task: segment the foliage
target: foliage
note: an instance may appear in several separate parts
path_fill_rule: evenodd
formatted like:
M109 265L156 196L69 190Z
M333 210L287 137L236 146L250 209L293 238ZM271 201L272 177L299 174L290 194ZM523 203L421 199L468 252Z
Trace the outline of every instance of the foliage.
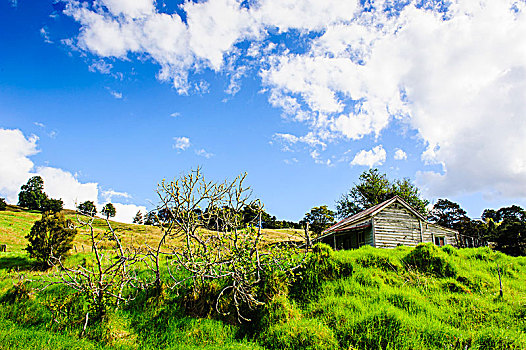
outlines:
M5 200L5 198L1 198L0 196L0 211L2 211L6 210L7 206L7 204Z
M144 222L143 216L141 212L142 211L138 211L134 217L132 222L136 224L143 224Z
M33 210L41 210L42 207L48 196L43 192L44 184L43 179L39 176L35 176L30 178L26 184L22 185L21 190L19 193L19 198L18 205Z
M60 212L63 208L63 201L60 199L54 199L50 198L43 192L44 182L40 176L31 177L26 184L21 186L21 190L19 193L19 198L18 205L33 210L37 210L43 212L51 212L55 213Z
M293 291L301 287L304 280L298 277L290 285L277 274L265 279L266 291L270 299L262 309L262 322L237 325L215 317L191 317L185 314L182 300L190 293L185 289L177 290L164 289L161 299L147 289L140 292L134 301L109 313L105 322L91 323L83 338L79 339L83 326L82 311L88 306L86 298L77 298L63 286L56 286L39 292L31 288L34 282L24 283L28 290L11 286L18 281L16 273L0 275L0 348L32 349L37 348L80 349L264 349L308 348L363 349L430 349L526 349L526 296L523 291L526 280L526 257L511 257L487 248L458 249L449 247L439 249L444 255L439 254L446 262L457 268L457 277L441 277L401 263L415 248L404 247L382 250L365 247L350 251L331 251L326 247L311 255L319 254L334 261L336 266L352 266L352 272L318 282L319 288L316 294L298 303ZM499 287L497 264L500 266L504 288L504 298L498 298ZM17 302L11 302L14 295L20 295ZM68 316L71 323L62 323ZM211 291L219 288L210 286Z
M319 236L323 231L331 226L335 223L335 213L331 210L325 205L321 206L312 208L308 214L307 212L301 222L309 222L309 228L314 232L315 236Z
M378 169L369 169L361 174L359 178L359 183L355 184L347 193L343 194L337 202L337 217L342 218L347 217L381 203L395 196L399 196L424 216L427 212L426 207L429 202L421 197L419 189L407 178L389 181L386 174L380 173Z
M496 249L505 253L513 256L526 255L526 221L519 221L511 219L506 219L499 225L495 234L492 238L496 245Z
M46 198L43 203L40 209L41 211L46 212L51 212L56 213L62 211L63 207L63 201L60 199L56 199Z
M102 208L101 213L107 218L105 219L109 219L109 217L115 217L116 213L116 210L112 203L108 203Z
M82 203L80 203L77 207L78 211L82 214L84 214L90 216L95 216L97 213L97 209L93 201L86 201Z
M438 199L436 203L430 213L429 219L430 221L442 226L454 229L459 229L463 220L467 219L466 212L465 210L461 208L459 204L451 201L447 199Z
M417 268L420 272L432 274L439 277L455 277L457 273L456 268L448 261L446 253L442 252L432 243L421 243L405 257L404 256L403 262L410 266Z
M351 275L353 270L352 264L348 261L338 259L330 246L323 243L318 243L314 245L312 252L307 258L304 265L299 269L297 279L293 285L291 293L296 299L303 302L313 298L318 294L324 282Z
M321 349L338 349L338 344L331 329L317 320L313 319L299 318L301 319L294 319L288 322L278 323L272 325L260 335L260 341L267 349L284 349L299 350L308 349L312 350Z
M61 213L56 213L46 212L42 214L42 219L36 222L31 229L30 233L26 237L29 242L26 249L30 257L36 259L40 267L44 269L51 267L52 262L49 260L53 258L60 258L65 256L72 247L72 242L77 232L72 226L72 222L65 219Z

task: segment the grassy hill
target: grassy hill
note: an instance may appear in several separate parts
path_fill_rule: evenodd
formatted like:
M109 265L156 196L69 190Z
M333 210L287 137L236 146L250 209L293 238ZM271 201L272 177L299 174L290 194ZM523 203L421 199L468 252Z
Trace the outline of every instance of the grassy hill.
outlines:
M145 292L127 306L111 313L105 322L89 329L83 337L79 338L83 326L82 309L85 301L74 299L72 293L59 286L39 291L30 288L37 284L19 285L19 274L14 267L18 264L27 278L37 280L42 273L30 271L31 263L21 249L26 245L23 236L40 214L22 211L0 212L0 243L6 242L14 251L0 254L0 348L45 349L312 349L526 349L526 257L513 258L486 248L469 249L437 248L429 243L413 249L402 247L392 250L382 250L366 247L357 250L334 252L326 246L317 247L308 257L304 266L293 279L284 280L283 276L271 277L260 287L267 304L252 314L252 323L239 325L211 311L200 317L193 316L185 292L167 290L162 298L152 298ZM133 225L115 224L123 234L130 235L134 240L147 239L144 235L158 235L156 228ZM502 274L503 297L499 296L498 266ZM87 254L79 252L68 258L74 260ZM214 297L213 287L208 294L209 299ZM78 246L87 242L78 237Z
M7 211L0 211L0 244L7 244L7 248L8 252L22 252L27 245L27 241L25 237L29 232L35 221L41 219L41 212L27 210L14 205L8 205ZM161 231L158 227L152 226L121 223L110 220L111 226L119 235L125 245L132 246L140 246L146 243L152 245L160 239ZM301 240L302 230L286 229L264 229L264 242L270 243L286 240ZM74 252L85 252L90 250L90 245L86 234L88 229L80 229L78 234L74 242ZM107 225L105 220L101 218L96 218L92 224L96 232L107 230ZM75 211L65 209L63 212L67 218L71 219L74 223L78 222ZM170 243L178 243L175 241L170 241Z

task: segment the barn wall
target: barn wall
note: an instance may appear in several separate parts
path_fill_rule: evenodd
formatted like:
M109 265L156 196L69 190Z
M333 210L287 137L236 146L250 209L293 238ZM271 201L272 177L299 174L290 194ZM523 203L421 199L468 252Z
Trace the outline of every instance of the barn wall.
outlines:
M457 245L456 236L454 231L447 229L435 224L428 223L424 225L424 230L425 242L434 242L433 237L436 236L445 236L445 244L449 244L455 246Z
M397 203L394 203L376 214L374 219L375 246L379 248L393 248L399 245L410 246L415 246L421 242L419 218L412 213L403 206Z

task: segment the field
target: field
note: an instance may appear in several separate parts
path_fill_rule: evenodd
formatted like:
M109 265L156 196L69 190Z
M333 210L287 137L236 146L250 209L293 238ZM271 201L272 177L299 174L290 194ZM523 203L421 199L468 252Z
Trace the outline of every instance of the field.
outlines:
M105 321L92 327L81 337L85 302L61 286L36 291L18 283L20 274L25 274L27 278L37 280L44 273L31 271L32 263L23 250L26 243L24 237L40 214L23 211L0 211L0 243L8 244L8 253L0 253L0 349L302 349L526 349L526 257L513 258L486 248L469 249L437 248L432 245L422 245L414 249L402 247L392 250L381 250L365 247L352 251L333 251L326 246L319 246L307 258L304 266L293 278L279 275L269 277L260 288L266 304L251 314L252 323L239 324L210 310L202 315L195 314L184 291L166 290L162 297L152 298L146 291L125 307L109 314ZM154 240L159 234L158 228L113 223L129 244ZM68 258L73 263L89 256L87 240L79 236L76 241L77 253ZM282 239L295 232L268 231L271 240ZM200 298L214 298L216 289L212 287ZM499 296L499 270L502 274L503 296ZM96 227L103 229L102 219Z

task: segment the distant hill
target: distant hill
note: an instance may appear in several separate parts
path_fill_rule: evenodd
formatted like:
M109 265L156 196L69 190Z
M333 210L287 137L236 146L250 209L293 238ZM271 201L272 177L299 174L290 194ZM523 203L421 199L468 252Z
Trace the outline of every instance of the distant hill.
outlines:
M21 252L27 245L27 241L24 237L28 234L35 221L41 219L41 212L29 210L13 205L8 205L7 210L0 212L0 244L7 244L7 250L13 252ZM145 243L152 244L159 241L161 232L160 228L154 226L123 223L117 222L110 220L111 227L121 236L124 243L130 245L139 246ZM301 239L302 230L286 229L264 229L264 241L269 243L283 241L296 241ZM80 229L78 234L74 242L75 250L79 252L90 250L88 239L84 234L88 232L86 227ZM106 220L97 216L92 225L96 231L100 231L107 230ZM65 209L62 212L75 223L79 225L78 219L85 220L88 218L82 216L78 217L74 210Z

